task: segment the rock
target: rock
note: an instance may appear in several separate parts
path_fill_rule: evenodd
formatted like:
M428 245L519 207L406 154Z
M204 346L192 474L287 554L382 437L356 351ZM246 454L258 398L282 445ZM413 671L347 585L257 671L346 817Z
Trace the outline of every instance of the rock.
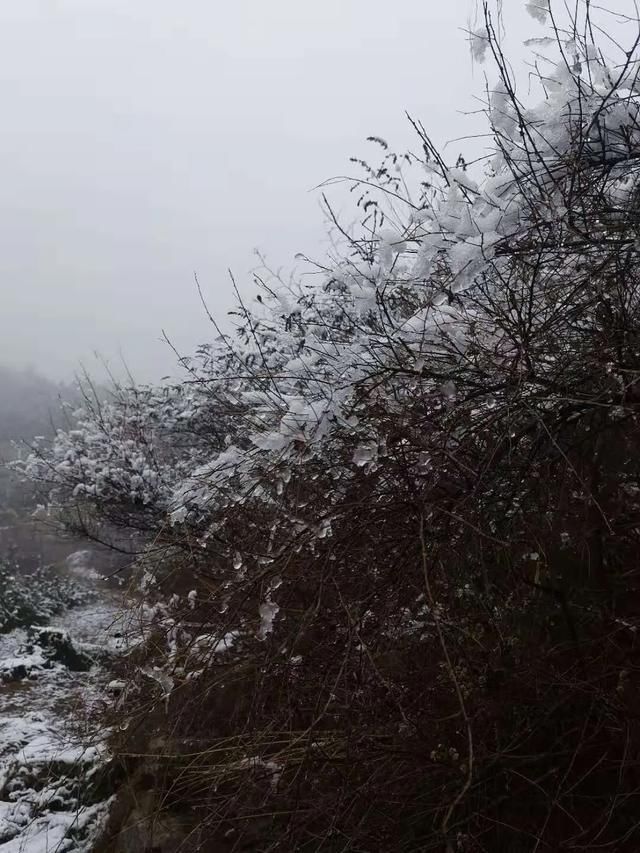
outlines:
M7 667L3 666L1 672L1 677L3 682L8 683L22 680L27 678L28 670L24 663L17 663Z
M15 657L7 658L0 660L0 680L4 683L11 683L20 681L34 676L48 665L41 649L35 649L32 647L22 647Z
M33 626L28 630L31 641L42 649L48 661L61 663L72 671L88 671L93 664L93 659L83 652L75 648L68 633L62 629L51 627L43 627Z

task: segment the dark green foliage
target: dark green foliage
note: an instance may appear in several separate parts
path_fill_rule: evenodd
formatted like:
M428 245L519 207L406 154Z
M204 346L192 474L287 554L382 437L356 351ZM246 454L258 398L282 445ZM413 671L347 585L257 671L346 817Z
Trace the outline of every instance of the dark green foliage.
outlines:
M17 628L25 628L35 624L46 623L50 618L66 609L85 603L93 594L67 578L63 577L49 567L41 568L29 573L23 573L18 566L4 559L0 564L0 633L7 633Z

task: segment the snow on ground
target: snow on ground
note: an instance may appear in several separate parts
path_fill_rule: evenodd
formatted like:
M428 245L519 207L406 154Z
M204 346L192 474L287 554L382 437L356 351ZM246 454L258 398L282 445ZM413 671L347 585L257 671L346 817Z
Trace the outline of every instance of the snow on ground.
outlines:
M69 611L51 621L51 626L67 631L76 649L95 661L87 672L72 672L63 663L51 661L46 650L32 644L26 631L19 629L0 637L0 722L0 853L85 853L106 815L110 802L99 784L107 755L103 732L97 731L96 714L108 700L106 694L111 677L103 662L105 652L117 653L125 649L124 631L117 598L112 593L101 591L99 600Z

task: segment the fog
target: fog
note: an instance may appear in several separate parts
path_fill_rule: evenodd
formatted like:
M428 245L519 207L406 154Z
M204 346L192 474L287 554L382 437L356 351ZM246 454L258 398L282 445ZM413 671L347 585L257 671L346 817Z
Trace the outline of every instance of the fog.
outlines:
M163 329L181 352L212 336L192 279L196 270L212 311L222 318L234 300L227 271L231 267L241 287L248 290L257 247L277 266L292 267L295 252L322 255L324 226L314 185L349 170L348 156L367 154L366 136L379 133L400 149L412 140L404 110L420 117L438 144L478 129L478 120L460 111L478 109L483 87L483 69L473 68L464 31L474 5L472 1L405 0L393 5L375 0L238 0L232 3L197 0L22 0L0 5L0 102L2 106L0 224L0 362L31 365L57 379L72 375L80 363L95 371L97 351L118 371L123 358L139 379L156 379L171 369L176 358L161 338ZM536 26L524 14L521 35ZM447 149L455 157L466 145L460 141Z

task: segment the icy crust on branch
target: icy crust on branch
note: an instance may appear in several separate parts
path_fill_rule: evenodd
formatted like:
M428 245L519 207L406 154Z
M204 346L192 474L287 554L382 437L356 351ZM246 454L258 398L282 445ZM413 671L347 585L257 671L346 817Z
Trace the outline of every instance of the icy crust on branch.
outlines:
M595 49L568 42L562 45L565 56L544 78L545 98L530 110L520 105L504 76L492 91L488 110L496 151L483 173L475 177L463 168L447 168L431 159L423 165L432 189L431 202L418 208L405 202L405 226L378 231L367 252L355 241L321 284L270 282L257 305L244 313L244 323L231 357L223 346L217 359L227 360L234 379L226 384L229 404L249 413L253 428L243 431L244 444L235 441L177 485L172 502L172 520L180 522L250 498L275 499L271 485L300 461L323 460L342 477L352 477L356 467L383 464L385 436L380 434L379 414L371 415L374 400L396 414L417 394L433 399L434 408L452 401L461 372L473 377L475 352L496 352L496 372L509 373L518 357L515 345L491 320L498 311L510 312L503 285L523 258L564 251L564 264L580 264L596 244L597 233L607 231L632 202L637 186L636 158L640 147L637 82L632 64L626 73L605 66ZM599 217L571 210L572 192L576 191L576 166L585 185L593 178ZM540 276L533 321L542 327L555 303L545 289L550 283Z
M360 475L383 471L390 435L417 399L436 417L445 418L452 407L466 407L471 416L508 404L517 377L519 395L530 389L533 406L550 407L562 399L553 382L577 333L575 324L547 332L550 317L564 299L574 298L583 323L594 317L598 306L580 305L581 292L570 294L572 271L600 258L607 242L636 248L627 213L636 200L640 138L636 63L606 65L594 46L568 41L555 46L561 56L540 79L541 101L529 109L520 102L505 66L489 95L487 113L493 138L493 154L485 165L469 172L463 163L451 169L424 144L425 158L414 163L423 192L419 203L409 194L380 185L378 204L388 211L385 221L353 238L343 230L337 258L316 275L284 282L275 275L262 283L259 301L239 307L237 333L203 347L187 365L187 380L180 386L123 390L112 402L85 407L74 430L59 433L51 450L36 451L22 467L30 477L49 483L53 500L119 504L154 512L159 524L193 525L203 544L225 523L230 507L245 503L276 507L283 528L324 537L347 485ZM304 506L282 500L294 472L313 463L334 482L325 499L326 517L305 518ZM510 282L520 279L530 337L540 335L540 356L534 371L507 325L518 318ZM423 455L409 460L423 475L429 466ZM547 3L528 4L541 20ZM274 559L274 542L265 547L264 559ZM558 255L562 255L562 276L556 275Z

